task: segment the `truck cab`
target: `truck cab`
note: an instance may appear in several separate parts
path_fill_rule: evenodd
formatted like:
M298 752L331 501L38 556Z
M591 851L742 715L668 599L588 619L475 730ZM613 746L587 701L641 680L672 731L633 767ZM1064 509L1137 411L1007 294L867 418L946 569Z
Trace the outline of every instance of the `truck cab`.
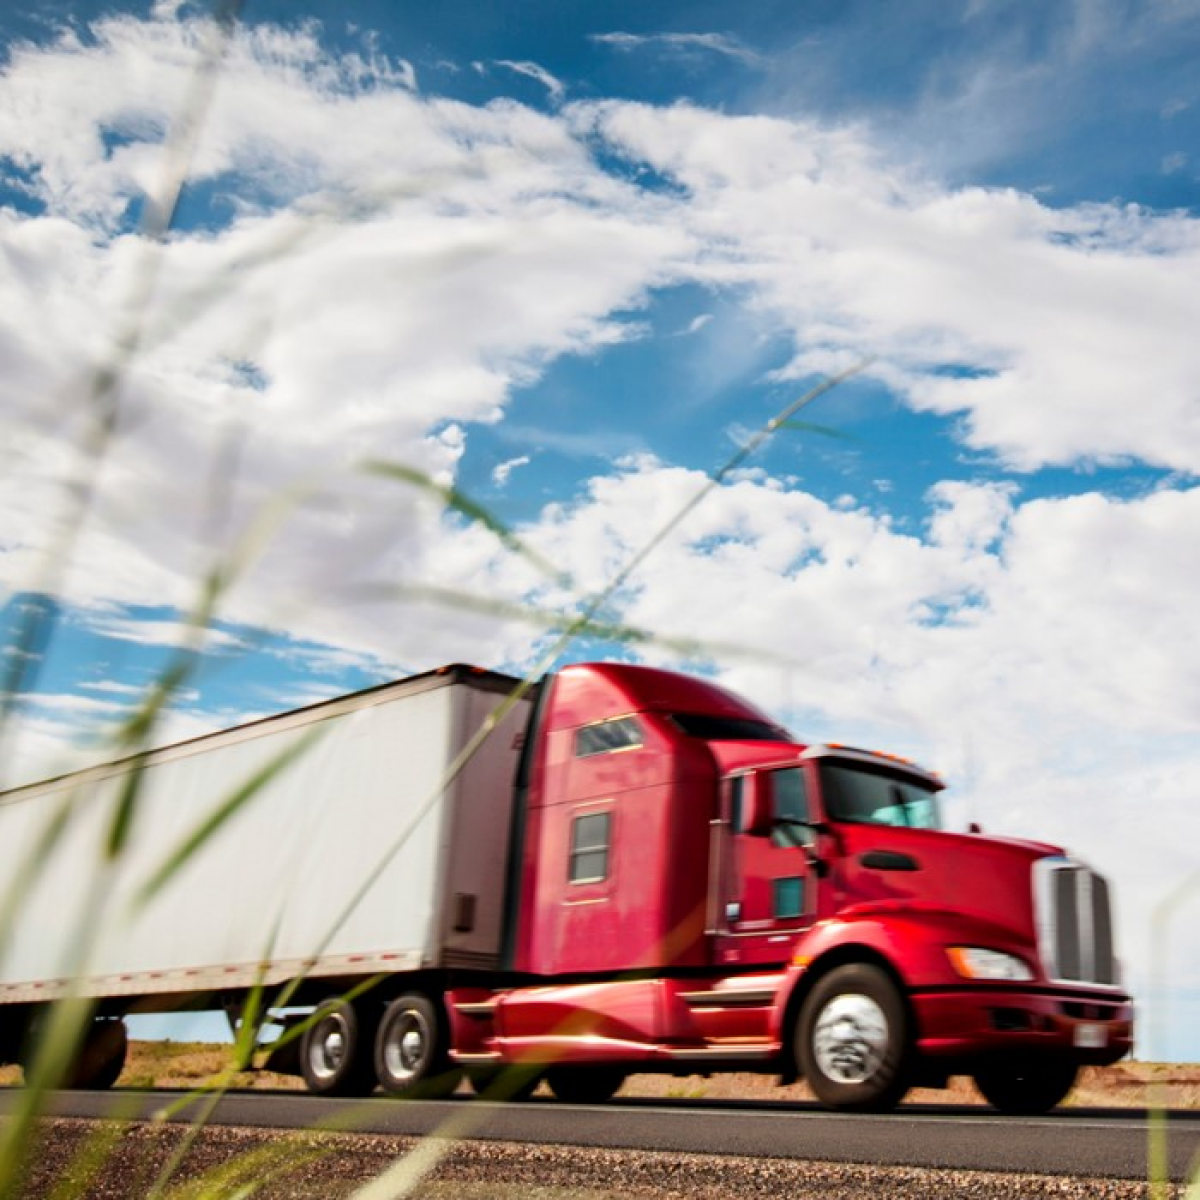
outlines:
M742 699L706 681L624 663L568 666L545 683L527 744L520 846L513 865L511 986L469 1012L486 1016L486 1030L459 1020L460 1060L539 1063L568 1095L636 1070L768 1069L786 1080L803 1075L823 1103L846 1110L889 1108L914 1084L944 1085L950 1074L972 1074L988 1099L1005 1111L1044 1111L1065 1097L1081 1064L1114 1062L1131 1048L1131 1007L1117 980L1107 886L1101 878L1051 845L946 832L941 825L938 777L894 756L837 745L806 745Z

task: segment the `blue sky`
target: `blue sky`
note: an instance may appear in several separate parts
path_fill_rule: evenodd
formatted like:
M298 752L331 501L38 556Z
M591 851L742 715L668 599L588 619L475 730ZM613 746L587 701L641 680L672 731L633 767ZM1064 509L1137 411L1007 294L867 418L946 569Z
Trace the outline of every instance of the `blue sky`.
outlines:
M459 659L521 672L542 658L619 654L689 664L742 690L805 736L878 744L924 759L952 780L950 820L1061 842L1114 879L1130 981L1161 1025L1156 1053L1200 1060L1200 923L1179 919L1168 1007L1159 1003L1145 947L1156 903L1200 866L1200 649L1191 612L1200 552L1200 298L1200 3L660 3L254 3L223 39L202 4L47 2L0 12L0 406L10 461L0 488L9 781L85 762L182 643L206 572L228 576L199 658L158 736L166 741ZM855 365L861 372L808 407L709 495L605 607L608 618L646 633L636 647L597 639L556 649L547 624L579 610L776 413L823 378ZM423 490L366 471L375 459L400 464L483 504L535 553L524 557ZM58 617L38 647L18 642L31 597L49 598ZM170 229L156 241L146 220L179 184ZM113 435L94 441L97 388L116 417Z

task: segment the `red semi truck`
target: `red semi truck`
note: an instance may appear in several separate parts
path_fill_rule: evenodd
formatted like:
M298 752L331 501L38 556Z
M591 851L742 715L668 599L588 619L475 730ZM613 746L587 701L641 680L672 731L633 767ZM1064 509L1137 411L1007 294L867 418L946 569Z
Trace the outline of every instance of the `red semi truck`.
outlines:
M0 1059L28 1059L39 1013L72 990L94 998L97 1014L73 1083L110 1085L123 1061L127 1013L223 1007L236 1019L252 986L284 989L279 1023L292 1031L271 1057L321 1094L445 1095L466 1073L477 1090L525 1095L540 1078L564 1101L605 1101L630 1073L752 1071L806 1079L822 1104L840 1110L888 1110L913 1086L944 1086L951 1075L970 1074L993 1106L1016 1114L1049 1110L1067 1095L1081 1065L1114 1063L1132 1047L1132 1006L1117 973L1109 890L1103 878L1052 845L943 830L937 776L892 755L838 745L801 743L751 704L708 681L637 665L598 663L565 666L513 704L517 680L463 665L444 669L0 796L0 866L11 873L64 804L74 813L59 869L41 872L0 939ZM108 883L103 915L65 904L121 787L135 768L141 775L140 827L126 861ZM226 822L210 819L257 769L267 778ZM72 922L96 922L80 962L61 957ZM315 742L279 771L280 757L316 731Z

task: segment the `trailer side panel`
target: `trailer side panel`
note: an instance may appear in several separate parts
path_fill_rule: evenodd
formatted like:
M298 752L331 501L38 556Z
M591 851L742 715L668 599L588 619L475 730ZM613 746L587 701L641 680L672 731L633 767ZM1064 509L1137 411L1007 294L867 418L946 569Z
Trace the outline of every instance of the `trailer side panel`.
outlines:
M129 765L99 768L0 797L0 877L12 881L31 860L57 810L70 808L65 828L19 900L7 941L0 944L0 1002L38 1001L64 994L67 978L83 979L86 994L108 997L205 991L278 981L297 974L350 975L442 965L448 958L490 966L498 962L504 873L501 831L507 824L516 754L514 735L528 707L521 704L452 779L447 776L459 753L503 695L504 677L456 670L443 676L425 676L152 753L140 775L131 839L120 859L108 864L102 852L115 807L130 777ZM150 896L145 888L188 840L214 820L257 777L268 776ZM465 852L455 848L465 835L475 843Z

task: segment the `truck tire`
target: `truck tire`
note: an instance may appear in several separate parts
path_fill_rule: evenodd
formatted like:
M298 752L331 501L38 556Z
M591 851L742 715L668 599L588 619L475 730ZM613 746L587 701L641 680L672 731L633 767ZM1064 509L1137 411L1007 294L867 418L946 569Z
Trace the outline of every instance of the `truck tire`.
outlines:
M377 1080L386 1092L403 1097L440 1098L453 1094L463 1074L449 1060L445 1023L435 1003L425 995L410 992L396 999L386 1008L375 1039L374 1067Z
M618 1068L603 1066L584 1067L580 1066L557 1066L546 1071L546 1081L557 1099L567 1103L586 1104L597 1104L606 1102L614 1096L625 1081L626 1073Z
M796 1026L796 1058L802 1073L820 1102L831 1109L850 1112L890 1112L908 1090L909 1042L909 1020L906 1006L894 982L881 968L864 962L837 967L818 980L804 1002Z
M370 1053L375 1025L374 1008L342 999L330 999L318 1007L301 1039L300 1052L300 1072L309 1091L319 1095L335 1097L365 1096L374 1090L375 1082Z
M978 1069L974 1075L975 1084L986 1100L999 1111L1012 1115L1036 1115L1048 1112L1064 1100L1074 1086L1079 1068L1069 1061L1050 1059L1017 1058L991 1061Z
M109 1090L115 1085L125 1065L128 1049L128 1029L123 1020L94 1020L85 1036L81 1049L64 1082L64 1088L82 1090Z

